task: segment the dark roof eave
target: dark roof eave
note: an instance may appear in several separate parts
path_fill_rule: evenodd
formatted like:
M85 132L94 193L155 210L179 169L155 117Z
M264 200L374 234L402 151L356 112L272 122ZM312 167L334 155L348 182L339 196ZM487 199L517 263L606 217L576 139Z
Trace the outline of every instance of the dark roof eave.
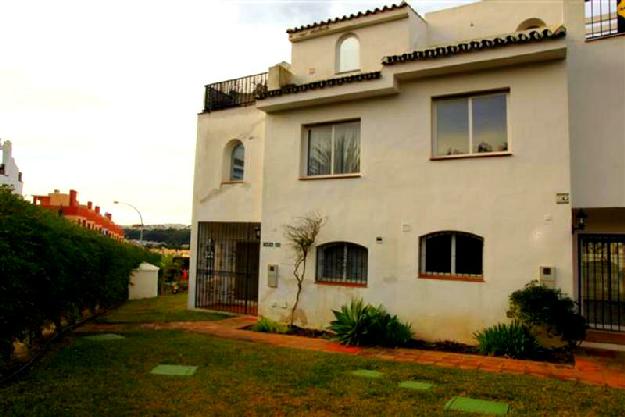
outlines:
M317 90L357 82L380 79L382 74L379 70L374 72L371 72L355 74L342 77L323 80L306 83L307 84L285 86L280 89L267 91L255 98L258 100L262 100L268 98L277 97L289 94L299 93L312 90Z
M553 31L547 28L540 30L533 30L529 32L521 32L488 39L476 40L458 43L451 45L435 47L403 54L388 56L384 57L382 61L382 65L394 65L409 62L420 61L448 57L464 53L469 53L484 50L510 46L544 41L561 39L566 36L566 27L560 26Z
M335 23L338 23L358 18L374 15L385 12L401 9L410 6L407 2L403 1L401 3L392 5L359 12L348 15L344 15L341 17L332 18L317 22L285 30L287 34L291 34Z

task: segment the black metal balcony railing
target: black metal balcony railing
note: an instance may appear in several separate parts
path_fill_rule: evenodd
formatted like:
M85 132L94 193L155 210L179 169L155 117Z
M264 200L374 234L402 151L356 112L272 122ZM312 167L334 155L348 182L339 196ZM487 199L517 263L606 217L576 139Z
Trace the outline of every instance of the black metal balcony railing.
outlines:
M585 0L585 13L586 39L596 39L615 35L621 33L625 33L625 16L619 15L619 3L622 3L620 7L625 7L625 1L621 0ZM625 10L620 13L625 13Z
M254 103L257 97L267 91L267 72L209 84L205 86L204 111L207 112L242 106L246 106Z

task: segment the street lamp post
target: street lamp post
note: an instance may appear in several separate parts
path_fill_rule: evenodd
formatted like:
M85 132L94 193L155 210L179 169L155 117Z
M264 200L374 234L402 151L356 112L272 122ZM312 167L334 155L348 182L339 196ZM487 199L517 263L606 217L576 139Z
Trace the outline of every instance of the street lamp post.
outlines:
M140 211L133 205L128 203L118 201L114 201L114 204L120 205L118 204L126 205L134 209L138 214L140 218L141 226L140 233L140 237L139 241L142 246L143 244L143 239L144 225L142 215Z

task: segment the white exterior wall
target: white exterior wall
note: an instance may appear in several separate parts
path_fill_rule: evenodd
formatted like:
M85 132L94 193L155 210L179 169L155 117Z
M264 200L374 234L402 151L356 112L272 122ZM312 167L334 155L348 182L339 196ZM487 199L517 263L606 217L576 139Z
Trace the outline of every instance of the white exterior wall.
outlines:
M414 23L417 19L413 12L406 9L398 11L407 16L398 20L362 27L356 27L350 30L312 38L302 41L292 42L292 50L291 65L297 84L337 77L345 74L337 74L336 50L338 40L348 33L353 33L359 39L361 72L379 71L382 67L381 60L383 56L403 53L413 48L413 37L416 37L418 23Z
M194 176L192 225L191 229L189 294L194 294L196 273L197 229L198 221L261 222L261 196L265 122L265 115L253 106L247 106L198 115L198 127ZM226 152L229 143L235 139L243 143L245 151L244 176L243 182L233 183L228 182L230 155ZM190 297L188 303L189 307L194 307L194 299Z
M567 2L567 24L569 29L567 36L569 55L567 62L569 74L569 98L572 157L572 202L575 207L625 207L625 36L589 41L585 41L583 24L584 14L583 0ZM618 231L625 232L621 227Z
M0 149L2 153L2 158L0 161L4 166L4 174L0 176L0 184L6 184L13 188L14 192L21 195L23 184L20 180L20 174L19 169L12 155L12 146L11 142L7 140L2 143Z
M529 1L507 0L484 0L455 8L444 9L426 14L425 19L428 25L429 40L431 45L459 41L492 37L497 35L515 32L521 23L530 18L538 18L545 22L548 27L564 23L563 0L539 0ZM570 1L578 1L583 2L583 0L566 0Z
M380 303L412 324L417 336L427 339L452 339L471 342L473 331L505 319L508 294L537 277L539 265L556 266L558 285L568 292L572 292L570 206L555 204L555 193L569 191L567 91L565 65L561 61L556 63L400 84L400 95L391 97L268 115L265 156L262 220L262 241L284 243L280 248L261 247L259 314L283 321L294 299L295 283L291 276L292 260L283 238L282 226L311 211L317 211L328 218L316 244L337 241L348 241L368 247L368 288L352 288L314 284L315 252L310 256L298 320L301 325L324 328L332 318L331 312L354 297L363 297L367 302ZM431 97L441 95L493 89L510 87L509 118L510 157L431 161ZM299 181L302 125L351 118L361 118L361 178ZM419 236L442 230L454 230L474 233L484 238L484 283L418 279ZM279 264L279 283L276 289L267 287L267 264ZM401 224L410 224L411 231L402 233ZM383 238L383 244L375 243L378 236Z

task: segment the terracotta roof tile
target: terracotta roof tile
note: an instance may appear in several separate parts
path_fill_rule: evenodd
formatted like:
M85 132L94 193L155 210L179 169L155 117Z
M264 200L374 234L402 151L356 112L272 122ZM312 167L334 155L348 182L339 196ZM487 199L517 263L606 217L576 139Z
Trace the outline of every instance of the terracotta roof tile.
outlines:
M306 83L307 84L285 86L277 90L270 90L259 94L256 98L260 100L271 97L275 97L290 94L304 92L310 90L315 90L357 82L377 79L381 78L381 71L374 71L376 72L361 73L340 77Z
M468 41L450 45L434 47L402 54L389 56L384 57L382 61L383 65L394 65L408 62L428 60L452 56L465 53L475 52L483 50L536 42L560 39L566 37L566 27L560 26L553 30L547 28L534 30L527 32L520 32L487 39Z
M289 34L296 33L306 30L334 23L342 22L358 18L377 14L389 11L396 10L407 7L410 7L409 4L404 1L398 4L393 4L389 6L385 6L348 15L345 15L341 17L331 18L323 21L315 22L311 24L301 26L289 29L288 28L286 32Z

